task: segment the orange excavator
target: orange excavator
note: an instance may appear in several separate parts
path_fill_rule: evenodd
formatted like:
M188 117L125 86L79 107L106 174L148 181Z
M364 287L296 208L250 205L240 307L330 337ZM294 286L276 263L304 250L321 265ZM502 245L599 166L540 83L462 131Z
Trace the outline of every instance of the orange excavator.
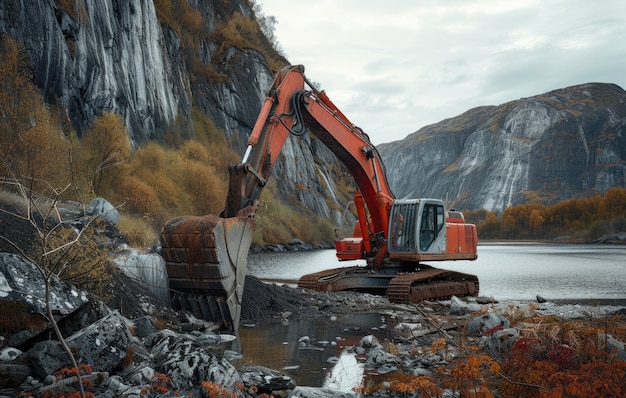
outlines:
M366 259L366 266L340 267L302 276L298 283L299 287L325 291L352 290L385 294L393 302L418 302L422 300L477 295L479 286L477 276L425 266L422 261L473 260L477 259L477 234L475 225L465 223L462 213L446 209L440 199L395 199L388 184L382 160L366 134L352 123L330 100L324 92L316 89L305 76L303 65L287 66L277 74L251 133L242 162L229 166L230 182L224 210L218 215L180 217L167 222L161 232L162 255L165 259L174 309L188 310L227 329L238 329L248 254L255 228L254 218L259 205L259 198L289 134L301 135L310 132L323 142L345 166L353 177L358 188L353 196L358 220L352 237L336 241L337 258L341 260Z

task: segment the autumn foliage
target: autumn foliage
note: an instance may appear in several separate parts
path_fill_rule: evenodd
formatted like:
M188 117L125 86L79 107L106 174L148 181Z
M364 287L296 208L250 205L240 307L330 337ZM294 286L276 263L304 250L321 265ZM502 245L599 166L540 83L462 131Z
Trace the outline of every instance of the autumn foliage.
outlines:
M602 194L587 198L574 198L560 202L550 206L533 203L514 206L506 209L499 215L483 210L465 213L467 220L477 224L478 234L482 239L552 239L560 237L566 237L570 240L581 241L593 240L601 236L615 232L626 231L626 188L613 188Z
M566 320L551 316L538 316L532 309L527 313L517 313L512 321L522 336L516 339L510 351L497 355L482 347L476 339L461 338L452 340L448 337L433 341L430 346L416 350L416 354L432 353L440 355L447 363L430 370L432 375L416 375L399 371L393 374L367 376L357 391L368 396L471 397L534 398L593 398L626 396L626 362L607 341L613 337L620 342L626 340L626 321L622 315L599 318L591 316L583 320ZM447 355L449 346L455 346L454 351L461 354ZM484 336L491 335L494 331L485 331Z

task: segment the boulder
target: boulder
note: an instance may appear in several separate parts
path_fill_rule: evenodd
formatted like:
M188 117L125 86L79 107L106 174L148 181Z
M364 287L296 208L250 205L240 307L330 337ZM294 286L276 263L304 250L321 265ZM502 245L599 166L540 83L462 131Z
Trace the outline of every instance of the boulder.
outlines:
M612 352L615 352L616 356L622 361L626 361L626 344L618 340L611 335L603 332L598 333L598 338L599 342L605 344L607 349Z
M17 387L25 381L27 377L31 375L31 370L29 366L23 364L6 362L0 362L0 389L5 388L12 388Z
M19 347L44 331L48 328L48 320L42 315L47 313L46 304L44 295L46 282L39 269L31 262L17 254L2 252L0 256L0 307L5 312L1 315L11 320L11 333L7 340L8 345ZM51 292L49 304L56 320L60 320L72 314L89 302L87 294L53 276L50 281Z
M295 381L289 376L274 370L261 366L247 366L240 369L239 373L243 381L246 392L251 388L255 389L259 393L263 393L270 394L276 391L280 391L291 390L296 387Z
M498 314L491 312L487 312L483 314L473 318L469 323L467 328L469 333L476 335L476 334L481 335L491 330L498 329L508 329L510 326L510 321L504 317Z
M71 367L71 360L69 356L58 341L52 340L47 340L35 344L26 354L28 355L34 375L42 380L56 371L66 367Z
M492 355L500 355L505 353L509 351L512 347L515 342L520 336L518 330L514 328L505 328L507 329L498 330L488 336L483 337L486 341L486 347Z
M114 310L107 315L96 322L66 338L67 344L71 347L75 347L78 352L76 356L79 363L83 363L90 364L93 370L98 372L107 371L112 371L126 355L131 341L131 335L126 325L127 320L119 314L118 310Z
M122 251L114 261L126 275L134 280L154 296L158 298L161 303L165 305L170 305L169 282L164 260L158 253L152 253L142 252L135 249Z
M106 199L100 198L94 198L86 208L86 214L90 216L95 216L101 218L114 225L118 223L120 216L119 211L110 203Z
M289 396L291 398L355 398L361 396L361 393L351 392L342 392L320 388L314 387L296 386Z
M453 315L463 315L467 314L471 312L471 310L467 303L455 296L452 296L450 302L450 314Z
M46 282L40 271L33 263L16 254L3 252L0 256L0 298L10 301L27 303L30 313L46 313L45 299L44 295ZM73 286L60 280L53 276L50 283L53 292L50 296L50 304L53 314L67 315L72 313L89 301L87 295Z
M168 375L176 389L187 391L200 386L202 382L207 381L220 386L230 391L238 390L237 385L241 384L242 380L235 367L224 358L219 356L207 348L199 344L194 336L186 334L179 334L166 329L154 334L145 339L146 344L154 358L156 371Z

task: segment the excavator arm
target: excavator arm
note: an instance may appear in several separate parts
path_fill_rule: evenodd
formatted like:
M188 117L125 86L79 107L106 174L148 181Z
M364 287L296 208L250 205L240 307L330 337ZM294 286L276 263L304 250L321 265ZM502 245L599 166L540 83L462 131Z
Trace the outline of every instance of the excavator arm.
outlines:
M289 134L301 135L309 131L323 142L347 168L353 177L359 189L355 198L361 231L368 231L363 241L363 251L355 257L372 259L372 263L379 267L386 252L387 227L389 210L394 199L385 176L384 166L379 154L365 133L353 124L348 119L332 102L323 91L319 91L305 78L303 65L285 67L277 76L263 105L259 116L248 141L248 147L241 163L230 167L231 181L226 207L225 217L235 217L241 210L254 205L277 160Z

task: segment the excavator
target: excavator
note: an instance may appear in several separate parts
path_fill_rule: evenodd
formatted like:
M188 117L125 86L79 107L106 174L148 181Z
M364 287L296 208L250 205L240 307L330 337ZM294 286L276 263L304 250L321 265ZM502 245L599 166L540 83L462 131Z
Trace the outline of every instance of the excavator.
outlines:
M477 296L479 288L478 278L474 275L431 267L422 261L473 260L477 258L477 234L475 225L466 223L461 212L446 209L442 200L429 198L413 199L396 199L390 189L381 157L367 135L352 123L330 100L324 91L319 90L305 77L303 65L289 65L277 74L264 102L250 136L241 162L229 166L229 186L224 209L219 215L189 216L169 220L163 227L160 236L162 251L168 274L173 308L187 310L226 329L236 330L239 324L248 253L255 229L255 219L261 193L289 135L314 134L345 166L353 178L357 188L354 197L357 220L352 237L337 240L336 249L338 261L365 259L367 265L335 268L302 276L297 283L299 287L323 291L350 290L386 294L391 301L408 303L459 296Z

